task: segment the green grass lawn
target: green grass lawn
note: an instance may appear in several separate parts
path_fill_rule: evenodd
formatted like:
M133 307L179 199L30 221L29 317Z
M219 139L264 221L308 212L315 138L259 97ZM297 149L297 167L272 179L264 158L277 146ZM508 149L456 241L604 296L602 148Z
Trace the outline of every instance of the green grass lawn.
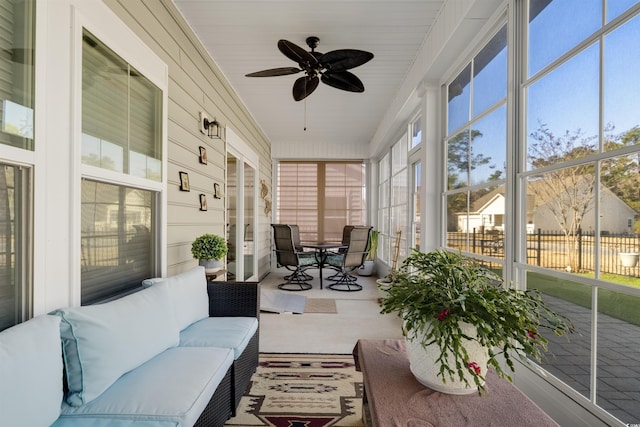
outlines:
M528 272L528 288L532 289L536 289L545 294L551 295L567 301L587 308L591 308L591 297L592 287L578 283L555 278L537 273ZM640 325L640 297L625 294L604 289L598 289L598 306L599 312L636 325ZM601 277L606 280L631 286L640 287L640 279L623 276L615 275L609 275L614 277ZM628 283L623 283L625 277L628 279Z

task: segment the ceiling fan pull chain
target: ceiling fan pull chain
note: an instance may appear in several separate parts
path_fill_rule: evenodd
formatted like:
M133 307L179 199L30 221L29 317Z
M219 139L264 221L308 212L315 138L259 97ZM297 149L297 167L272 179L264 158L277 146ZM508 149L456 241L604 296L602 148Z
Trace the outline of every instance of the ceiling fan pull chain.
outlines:
M304 131L308 130L307 129L307 101L305 97L304 102Z

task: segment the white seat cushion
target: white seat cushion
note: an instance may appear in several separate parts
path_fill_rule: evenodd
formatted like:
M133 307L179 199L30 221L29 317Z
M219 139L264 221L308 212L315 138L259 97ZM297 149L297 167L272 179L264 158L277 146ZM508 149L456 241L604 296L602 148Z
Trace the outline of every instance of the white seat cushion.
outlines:
M93 426L96 420L111 419L116 426L125 421L133 421L132 427L155 421L164 423L171 420L176 426L186 427L193 426L213 395L216 389L233 363L233 352L228 349L201 347L177 347L168 349L136 369L123 376L100 396L89 403L80 407L63 405L60 426L63 420L76 421L78 426Z
M193 324L180 333L180 346L205 346L228 348L233 349L234 353L234 359L238 359L246 347L258 328L258 319L251 317L208 317Z

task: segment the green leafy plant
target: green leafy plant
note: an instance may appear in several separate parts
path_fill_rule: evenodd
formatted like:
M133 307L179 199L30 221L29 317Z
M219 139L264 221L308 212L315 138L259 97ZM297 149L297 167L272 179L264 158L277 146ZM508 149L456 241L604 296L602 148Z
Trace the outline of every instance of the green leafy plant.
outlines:
M504 286L502 278L470 258L454 253L442 250L425 253L415 251L404 261L391 284L378 284L386 295L381 299L382 313L397 313L404 321L404 334L409 339L421 339L422 347L435 344L441 352L435 362L439 365L438 376L446 383L447 379L454 381L458 378L471 387L465 373L470 372L479 392L483 391L486 372L481 372L474 360L470 360L463 340L476 340L487 349L489 358L487 366L493 366L500 377L513 380L502 367L497 357L501 354L510 370L514 372L513 356L523 359L529 356L540 362L549 341L541 335L542 330L550 331L560 336L575 329L568 317L555 313L547 307L537 290L522 291ZM471 324L477 329L477 337L472 337L462 332L461 323Z
M371 229L370 231L369 244L367 248L367 253L366 260L370 261L374 261L377 259L378 243L379 232L375 229Z
M192 244L191 251L194 258L205 261L212 260L218 260L224 257L228 251L228 247L225 239L217 235L211 234L203 234L195 239Z

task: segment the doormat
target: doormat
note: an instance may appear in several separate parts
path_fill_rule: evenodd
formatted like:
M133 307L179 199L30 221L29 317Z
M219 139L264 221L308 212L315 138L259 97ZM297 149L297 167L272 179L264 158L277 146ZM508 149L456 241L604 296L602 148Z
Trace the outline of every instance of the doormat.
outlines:
M355 370L353 356L338 355L260 354L260 362L248 391L242 398L235 417L229 419L225 426L262 427L289 427L293 426L316 427L360 427L364 425L362 419L362 374Z
M334 314L337 313L336 303L335 299L327 298L307 298L307 299L304 311L306 313L330 313Z

